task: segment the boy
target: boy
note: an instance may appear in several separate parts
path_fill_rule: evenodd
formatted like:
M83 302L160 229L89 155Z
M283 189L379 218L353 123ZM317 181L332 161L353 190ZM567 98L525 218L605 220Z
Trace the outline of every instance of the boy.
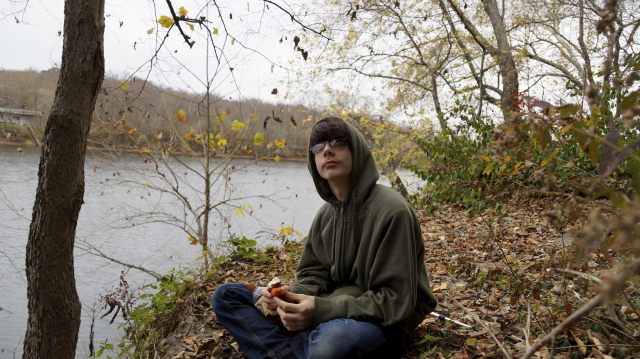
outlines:
M272 297L265 288L257 288L251 293L242 284L223 284L213 294L213 307L218 319L234 337L248 358L327 358L332 359L361 357L380 358L399 357L405 352L405 343L418 324L436 307L436 301L430 290L424 262L424 246L417 217L405 199L393 189L376 184L379 174L371 153L361 133L340 118L328 117L319 121L312 130L309 149L308 166L319 194L327 202L318 212L310 230L296 274L296 280L285 293L285 300ZM271 324L253 304L262 296L269 314L280 317L283 326ZM287 335L287 330L299 333L292 336Z

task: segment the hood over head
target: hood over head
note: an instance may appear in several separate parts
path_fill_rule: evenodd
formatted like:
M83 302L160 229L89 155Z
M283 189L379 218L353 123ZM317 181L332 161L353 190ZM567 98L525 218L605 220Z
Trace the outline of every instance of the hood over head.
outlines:
M379 179L379 175L378 170L368 145L363 135L354 127L344 120L340 119L345 122L349 130L352 156L352 168L350 178L350 186L348 199L344 202L349 202L354 196L361 201L366 199L369 192ZM329 186L328 181L320 177L316 167L314 154L308 151L308 155L307 164L317 190L322 199L336 206L339 202L332 192Z

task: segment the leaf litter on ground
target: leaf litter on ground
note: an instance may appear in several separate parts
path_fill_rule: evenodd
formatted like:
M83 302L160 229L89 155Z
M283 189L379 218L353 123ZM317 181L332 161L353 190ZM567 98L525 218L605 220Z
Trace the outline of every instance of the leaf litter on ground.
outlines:
M430 214L418 210L425 247L425 260L432 290L439 302L435 312L476 327L481 331L472 331L431 316L426 317L414 332L413 343L404 358L502 358L508 356L519 358L535 340L539 339L599 292L598 283L577 273L581 272L602 278L612 269L601 252L590 253L588 260L581 264L576 262L572 231L584 227L587 218L577 218L570 222L550 224L545 217L544 212L553 207L554 198L548 197L509 202L500 213L491 211L471 217L462 205L443 205ZM264 286L275 277L280 277L285 285L293 282L302 247L299 243L287 241L282 248L271 247L252 257L236 257L221 264L214 274L192 279L178 309L164 318L158 318L156 324L166 342L156 353L163 358L245 358L236 342L217 320L211 308L210 295L220 284L234 282ZM640 351L640 334L635 301L638 296L638 285L631 285L619 301L608 305L606 310L597 310L573 324L567 332L557 337L551 347L545 347L536 354L538 358L593 358L630 357Z

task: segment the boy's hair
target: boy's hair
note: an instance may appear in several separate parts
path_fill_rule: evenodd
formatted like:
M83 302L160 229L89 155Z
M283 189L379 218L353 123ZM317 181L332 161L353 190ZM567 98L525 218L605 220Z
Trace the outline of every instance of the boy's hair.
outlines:
M336 117L325 117L316 123L311 131L309 147L310 148L316 144L335 139L344 138L351 144L351 138L348 126L343 119Z

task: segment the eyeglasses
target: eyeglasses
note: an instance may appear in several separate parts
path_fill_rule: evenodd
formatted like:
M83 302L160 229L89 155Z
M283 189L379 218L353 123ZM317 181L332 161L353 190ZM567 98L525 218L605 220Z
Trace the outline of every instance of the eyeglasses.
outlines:
M316 144L312 146L311 146L310 150L314 155L321 152L325 149L327 143L328 144L333 148L336 148L348 145L349 141L347 139L343 138L338 138L340 139L334 139L327 142L324 142Z

